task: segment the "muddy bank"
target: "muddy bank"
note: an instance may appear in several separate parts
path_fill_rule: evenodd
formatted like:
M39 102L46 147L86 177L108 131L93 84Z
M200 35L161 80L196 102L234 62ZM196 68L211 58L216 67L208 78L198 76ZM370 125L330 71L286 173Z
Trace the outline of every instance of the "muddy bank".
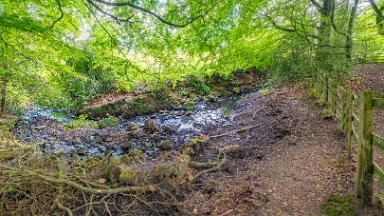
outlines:
M199 101L214 102L219 99L234 95L249 93L262 84L264 80L264 73L255 69L250 69L245 71L240 70L228 76L226 76L215 73L208 77L198 77L190 75L184 81L180 81L175 84L165 84L161 89L152 90L144 84L137 90L133 89L131 93L123 94L119 94L112 92L100 96L94 100L88 102L81 107L76 115L86 114L89 118L96 119L104 118L109 115L126 118L131 118L140 115L153 114L162 110L179 108L178 109L190 107L193 102Z

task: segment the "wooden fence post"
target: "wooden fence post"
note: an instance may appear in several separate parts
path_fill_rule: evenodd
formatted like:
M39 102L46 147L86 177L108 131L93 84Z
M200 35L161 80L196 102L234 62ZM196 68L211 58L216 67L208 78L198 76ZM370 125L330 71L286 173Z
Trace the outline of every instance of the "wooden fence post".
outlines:
M354 100L354 96L352 91L348 90L347 89L345 94L346 96L346 103L345 107L346 113L346 124L345 129L347 136L347 142L348 158L351 158L352 152L352 142L353 128L352 130L353 124L353 116Z
M328 101L329 97L329 85L328 78L329 77L325 76L324 83L324 99L323 99L325 104L328 104L329 100Z
M373 107L372 91L364 91L360 96L359 112L360 118L359 126L358 151L357 171L356 188L356 196L361 199L362 203L366 204L371 202L372 192L373 194L372 188L373 174L374 168L372 158L372 116L373 112L372 105Z
M344 132L345 133L346 133L347 123L347 113L348 109L347 104L347 96L346 92L342 91L340 97L341 101L340 102L341 108L340 113L341 123L341 127Z
M329 90L330 88L330 96L329 94L330 100L330 105L331 113L334 115L336 115L337 97L336 99L337 92L336 88L336 84L335 82L331 82L330 86Z

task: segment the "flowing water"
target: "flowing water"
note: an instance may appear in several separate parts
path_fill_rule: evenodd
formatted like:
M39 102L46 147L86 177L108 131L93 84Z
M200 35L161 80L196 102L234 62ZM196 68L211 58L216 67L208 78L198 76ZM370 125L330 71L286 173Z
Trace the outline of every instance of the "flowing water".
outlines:
M20 119L14 130L14 132L18 138L27 142L36 144L42 153L60 153L70 156L91 157L96 156L103 157L106 152L111 152L114 157L118 157L123 155L133 149L139 149L143 151L145 155L151 157L157 154L160 150L160 144L166 140L171 142L174 149L178 149L190 139L195 136L201 134L206 134L209 130L218 125L224 125L231 120L231 113L234 106L241 96L237 96L220 100L212 104L208 104L204 102L199 102L195 103L195 110L191 111L181 110L168 110L152 115L145 115L127 119L119 119L119 123L117 127L99 128L78 128L70 131L63 126L74 118L70 115L66 116L47 109L40 109L36 107L31 107ZM134 125L138 128L144 128L144 120L153 119L165 129L162 132L154 134L143 134L136 137L129 135L128 127Z

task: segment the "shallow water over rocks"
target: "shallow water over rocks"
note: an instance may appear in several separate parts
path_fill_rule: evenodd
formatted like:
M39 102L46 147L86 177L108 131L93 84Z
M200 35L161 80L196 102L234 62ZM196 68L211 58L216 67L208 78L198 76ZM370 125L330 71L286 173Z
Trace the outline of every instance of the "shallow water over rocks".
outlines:
M39 109L35 107L31 108L21 117L14 130L17 138L28 142L37 144L42 153L58 153L70 156L91 157L95 156L102 157L108 153L115 157L119 157L135 149L139 149L144 152L145 157L150 158L154 158L161 150L165 150L164 143L167 142L167 149L178 149L186 143L191 138L200 134L207 134L211 129L220 125L224 125L230 121L231 117L231 111L241 97L239 96L234 96L209 104L202 102L195 103L195 109L191 111L181 110L167 110L151 115L145 115L127 119L119 118L119 123L116 127L98 128L87 127L71 130L65 129L65 124L71 121L74 117L59 115L51 110ZM144 121L150 119L154 119L162 129L156 132L149 132L144 130Z

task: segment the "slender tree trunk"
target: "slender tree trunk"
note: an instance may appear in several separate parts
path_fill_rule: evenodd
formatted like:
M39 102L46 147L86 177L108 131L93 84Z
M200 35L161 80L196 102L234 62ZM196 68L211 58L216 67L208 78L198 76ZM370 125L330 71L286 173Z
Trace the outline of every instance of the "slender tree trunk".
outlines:
M321 9L320 8L321 18L320 25L318 29L319 40L318 45L316 52L316 60L318 67L322 73L321 76L325 85L324 88L328 90L329 78L332 78L333 67L332 58L332 53L330 39L331 41L331 34L332 26L331 21L333 18L335 7L335 0L324 0ZM324 91L324 102L328 104L328 93Z
M354 2L354 6L352 8L349 20L348 26L348 30L346 38L346 47L345 45L346 58L350 63L352 59L352 52L353 42L352 38L353 34L353 27L356 16L357 9L359 2L359 0L355 0Z
M3 81L2 79L1 85L1 89L0 96L1 94L0 109L0 117L3 117L4 113L5 115L6 105L6 99L7 87L8 81L4 79Z
M378 29L378 33L381 35L384 35L384 22L383 7L381 7L379 8L376 4L374 0L369 0L371 6L374 12L375 12L377 25Z

